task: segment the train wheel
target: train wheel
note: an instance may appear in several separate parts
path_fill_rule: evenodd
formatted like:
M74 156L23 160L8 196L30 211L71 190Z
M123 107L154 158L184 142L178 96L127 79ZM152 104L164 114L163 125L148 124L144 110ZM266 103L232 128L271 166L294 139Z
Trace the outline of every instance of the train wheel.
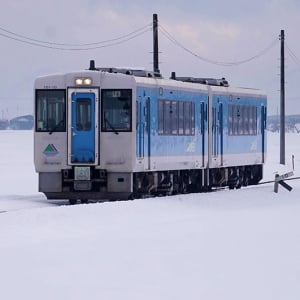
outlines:
M69 203L70 205L74 205L77 204L77 199L69 199Z
M248 186L249 182L249 179L248 174L246 174L243 179L243 186Z

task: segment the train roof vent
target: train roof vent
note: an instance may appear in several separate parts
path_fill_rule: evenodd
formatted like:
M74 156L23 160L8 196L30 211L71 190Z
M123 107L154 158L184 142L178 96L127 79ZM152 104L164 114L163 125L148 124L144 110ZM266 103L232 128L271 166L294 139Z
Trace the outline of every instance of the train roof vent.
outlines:
M108 67L104 67L96 68L95 66L95 62L94 60L90 60L90 65L88 70L99 71L111 73L120 73L128 75L131 75L139 77L158 78L162 78L162 75L158 72L150 71L141 69L133 68L132 69L128 68L122 68Z
M216 86L220 86L229 87L229 85L228 81L224 78L219 79L209 78L204 78L186 77L177 77L175 73L176 72L172 72L170 79L171 79L184 82L196 83L209 85Z
M95 68L94 64L92 62L89 69L90 70L100 71L104 72L113 73L118 73L140 77L155 78L162 78L161 74L156 72L139 69L120 68L110 67L105 67Z

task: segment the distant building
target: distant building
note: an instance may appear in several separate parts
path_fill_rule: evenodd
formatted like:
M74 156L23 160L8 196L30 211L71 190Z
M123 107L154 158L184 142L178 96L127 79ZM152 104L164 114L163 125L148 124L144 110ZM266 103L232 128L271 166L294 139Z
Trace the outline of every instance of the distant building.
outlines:
M31 115L23 115L25 116L20 116L12 119L10 120L9 125L10 129L17 130L31 130L33 129L34 121L34 117Z
M9 121L6 119L0 119L0 130L3 130L7 129L9 125Z

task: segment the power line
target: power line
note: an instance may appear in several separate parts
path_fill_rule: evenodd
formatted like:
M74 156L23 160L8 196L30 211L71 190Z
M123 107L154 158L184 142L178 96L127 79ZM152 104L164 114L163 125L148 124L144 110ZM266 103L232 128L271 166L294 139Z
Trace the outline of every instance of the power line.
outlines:
M59 46L79 47L86 46L90 46L108 43L123 39L139 32L153 25L150 23L134 31L116 38L108 40L101 41L90 43L69 44L67 43L60 43L45 41L36 39L23 35L10 31L2 27L0 27L0 31L2 31L14 36L27 40L34 42L40 43L41 44L45 44Z
M300 66L300 60L289 47L285 41L285 45L288 51L287 51L292 59L296 64Z
M217 65L226 66L236 66L249 62L262 56L265 54L278 43L278 40L276 39L270 43L270 45L255 55L249 58L243 60L237 61L228 62L218 61L212 60L199 55L185 46L177 40L165 29L160 25L159 28L161 33L169 40L174 44L188 53L205 62Z
M91 43L75 44L59 43L44 41L36 39L10 31L1 27L0 26L0 31L7 33L0 33L0 36L26 44L51 49L60 50L77 51L81 51L97 49L102 48L109 47L121 44L133 39L151 30L152 22L134 31L119 37L113 39L95 42Z
M152 30L152 22L134 31L116 38L100 41L89 43L60 43L40 40L24 35L11 31L0 26L0 36L9 39L22 43L34 46L39 47L57 50L68 51L82 51L91 50L115 46L136 38L151 30ZM223 66L237 66L249 62L262 56L268 52L272 48L277 44L277 38L267 47L253 56L244 60L227 62L213 60L199 55L185 46L181 43L164 28L163 26L159 25L158 27L161 33L169 40L178 47L197 58L208 63ZM288 48L290 54L292 58L296 63L300 65L300 61L290 49Z

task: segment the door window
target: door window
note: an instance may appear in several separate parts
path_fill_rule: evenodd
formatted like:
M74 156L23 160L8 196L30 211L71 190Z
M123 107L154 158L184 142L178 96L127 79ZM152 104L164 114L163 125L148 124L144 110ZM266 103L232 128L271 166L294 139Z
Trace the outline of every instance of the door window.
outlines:
M78 99L76 102L76 129L79 131L90 131L91 129L92 120L91 117L91 100L86 98L81 98L83 99Z

